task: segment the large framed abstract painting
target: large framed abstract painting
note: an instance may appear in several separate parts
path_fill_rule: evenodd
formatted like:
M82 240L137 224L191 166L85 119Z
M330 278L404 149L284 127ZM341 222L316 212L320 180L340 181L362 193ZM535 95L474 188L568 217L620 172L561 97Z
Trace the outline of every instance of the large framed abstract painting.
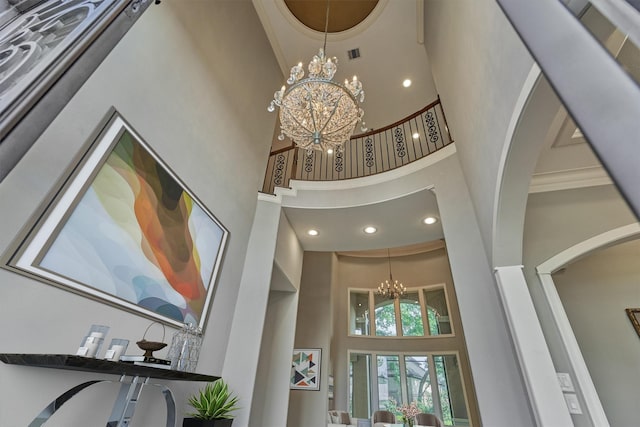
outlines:
M100 129L80 161L41 213L40 217L22 238L7 263L10 268L67 289L176 326L188 323L204 327L228 233L224 227L205 207L117 112L113 112Z
M290 383L290 389L311 390L320 390L321 349L294 349L293 353Z

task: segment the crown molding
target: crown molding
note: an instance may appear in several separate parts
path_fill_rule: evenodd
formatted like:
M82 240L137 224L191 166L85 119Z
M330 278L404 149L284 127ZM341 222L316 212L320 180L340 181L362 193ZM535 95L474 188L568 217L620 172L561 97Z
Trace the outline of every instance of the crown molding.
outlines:
M534 174L531 180L529 190L529 194L580 188L614 184L607 172L601 167L597 166L595 167L590 167L570 170L546 173Z
M389 249L389 253L386 249L381 249L361 251L342 251L336 252L337 255L344 256L364 258L381 258L406 256L419 254L433 251L445 248L445 244L444 240L440 239L438 240Z

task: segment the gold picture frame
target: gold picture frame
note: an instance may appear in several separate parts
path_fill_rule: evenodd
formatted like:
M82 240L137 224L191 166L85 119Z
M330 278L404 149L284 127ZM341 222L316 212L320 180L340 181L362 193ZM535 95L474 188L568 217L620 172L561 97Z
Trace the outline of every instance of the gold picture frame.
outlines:
M640 337L640 308L626 308L625 310L635 330L639 337Z

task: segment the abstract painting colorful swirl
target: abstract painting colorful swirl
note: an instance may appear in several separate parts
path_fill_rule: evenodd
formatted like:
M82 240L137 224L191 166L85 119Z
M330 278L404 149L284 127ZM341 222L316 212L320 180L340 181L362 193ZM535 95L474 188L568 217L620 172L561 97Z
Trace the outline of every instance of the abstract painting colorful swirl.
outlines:
M206 308L207 294L222 244L225 231L203 207L196 202L185 189L131 133L124 131L98 171L93 180L52 239L48 248L39 263L42 268L179 322L199 324Z

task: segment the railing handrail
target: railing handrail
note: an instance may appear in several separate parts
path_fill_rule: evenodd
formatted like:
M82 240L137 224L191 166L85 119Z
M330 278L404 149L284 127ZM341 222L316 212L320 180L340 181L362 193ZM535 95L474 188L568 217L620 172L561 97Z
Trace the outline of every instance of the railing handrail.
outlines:
M439 104L440 104L440 98L438 97L437 99L420 110L393 123L382 128L377 129L373 129L369 131L357 135L353 135L350 139L354 139L363 138L369 136L387 131L420 115Z
M271 155L269 156L279 154L290 150L296 148L296 146L294 142L292 141L291 145L289 146L284 147L274 151L272 151L268 154Z
M418 111L383 128L352 136L341 149L332 154L315 150L302 150L293 143L270 152L263 185L262 192L269 194L274 194L275 187L288 187L291 179L310 181L331 181L358 178L377 174L401 167L429 155L453 142L449 132L441 102L439 98Z
M377 129L373 129L369 131L359 134L350 136L351 141L352 140L369 136L387 131L420 115L439 104L440 104L440 100L439 95L437 99L420 110L393 123L382 128ZM273 155L288 151L297 147L292 140L291 145L270 152L269 155Z

